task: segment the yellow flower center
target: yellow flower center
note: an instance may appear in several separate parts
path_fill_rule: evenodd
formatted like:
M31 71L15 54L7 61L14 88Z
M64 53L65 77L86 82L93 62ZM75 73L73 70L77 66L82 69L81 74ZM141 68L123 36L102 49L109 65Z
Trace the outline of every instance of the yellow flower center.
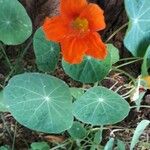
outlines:
M84 19L82 19L78 17L78 18L75 19L72 24L73 29L74 29L84 32L88 30L89 25L88 20L83 18Z

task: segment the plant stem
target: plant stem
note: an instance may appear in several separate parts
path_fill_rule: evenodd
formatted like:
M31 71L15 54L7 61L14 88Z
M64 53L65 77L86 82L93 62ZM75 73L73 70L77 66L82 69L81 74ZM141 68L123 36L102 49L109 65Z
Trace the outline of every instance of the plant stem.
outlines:
M132 130L132 129L120 126L106 126L108 127L104 127L103 130L107 130L118 129L131 130ZM94 132L100 130L100 128L94 128L89 131Z
M146 105L140 105L140 109L141 108L150 108L150 106ZM139 107L139 106L131 106L130 109L131 109Z
M114 36L128 25L128 22L123 25L112 34L106 41L107 44Z
M52 148L50 149L53 150L58 150L56 149L62 148L70 143L70 141L66 141L65 143L61 144L59 144L59 145Z
M15 124L14 136L13 139L12 150L14 150L15 146L16 135L17 129L17 121Z
M1 42L0 44L0 48L3 54L8 65L11 70L13 66L12 65L8 57L2 44Z
M100 82L95 82L94 85L94 87L97 87L99 83Z
M11 140L13 140L13 138L7 125L3 115L1 113L1 116L0 116L4 126L4 128L7 132L8 133Z
M115 136L115 134L113 133L120 131L124 131L124 129L115 129L110 132L110 136L116 137Z
M123 58L118 61L118 62L123 61L133 60L138 59L142 59L140 60L144 59L140 57L130 57L128 58Z
M19 60L23 59L23 58L27 51L30 47L33 41L32 42L32 38L24 49L23 51L20 55Z
M137 59L126 63L121 64L121 65L116 66L116 68L120 68L127 65L134 63L138 61L142 60L142 57L141 59Z
M122 70L115 67L113 67L112 70L119 72L127 76L131 79L134 84L135 84L136 80L135 82L135 78L126 72Z
M134 88L133 88L127 92L126 93L121 95L123 97L127 96L131 94L133 92Z
M5 86L6 82L7 82L14 72L16 68L18 62L23 59L23 58L27 51L30 47L32 43L32 41L31 39L20 55L18 59L17 61L16 59L15 66L14 65L10 72L7 76L6 78L3 86Z
M15 67L12 68L12 69L7 76L6 75L5 81L3 85L4 88L6 84L6 83L9 79L15 70Z

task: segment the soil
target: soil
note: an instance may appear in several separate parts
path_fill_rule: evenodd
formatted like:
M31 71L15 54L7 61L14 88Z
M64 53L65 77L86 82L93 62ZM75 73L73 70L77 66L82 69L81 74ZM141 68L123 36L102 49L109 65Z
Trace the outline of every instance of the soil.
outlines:
M38 141L46 141L52 144L56 142L62 142L68 137L65 135L55 135L45 134L37 132L32 131L22 126L18 123L16 121L9 113L0 113L1 116L0 121L0 145L8 145L12 146L13 144L14 134L15 138L14 145L16 150L29 149L30 143ZM117 29L123 25L128 22L127 16L125 12L123 0L105 0L105 4L100 4L98 0L90 0L90 2L96 3L100 5L104 8L106 18L107 28L100 33L105 42ZM59 0L19 0L23 4L32 20L34 28L35 33L36 29L42 25L45 17L48 16L53 16L59 14L59 10L58 8L59 4ZM134 130L137 125L137 123L144 119L150 119L150 110L146 109L141 109L138 113L134 108L125 120L115 126L126 128L130 129L115 133L115 136L129 144ZM35 57L33 51L32 45L31 44L25 56L23 61L18 61L18 69L20 69L15 71L17 72L32 71L36 71ZM129 57L131 55L127 51L123 44L123 39L125 34L126 28L124 28L112 38L109 42L114 44L120 51L121 58ZM73 87L81 87L82 84L73 80L66 75L61 67L60 63L54 73L54 75L63 80L68 84ZM11 61L15 63L16 57L21 53L18 51L28 43L30 39L25 43L18 46L13 47L9 46L6 46L6 51ZM0 84L3 84L9 72L9 71L5 64L5 62L0 56ZM128 83L128 78L117 73L113 72L108 75L113 79L118 80L118 84L113 88L115 89L121 85ZM137 63L124 68L129 73L136 77L140 74L140 62L138 65ZM141 142L145 142L149 134L150 137L150 129L147 129L144 133L141 138ZM115 82L112 80L103 80L102 84L107 87L111 87ZM148 91L143 101L143 104L148 105L150 104L150 95ZM108 139L109 139L110 131L104 132L104 139L102 143L105 144ZM137 150L141 150L140 146L135 149ZM91 85L86 85L87 89ZM127 145L127 150L129 149L128 144ZM113 130L114 128L109 127Z

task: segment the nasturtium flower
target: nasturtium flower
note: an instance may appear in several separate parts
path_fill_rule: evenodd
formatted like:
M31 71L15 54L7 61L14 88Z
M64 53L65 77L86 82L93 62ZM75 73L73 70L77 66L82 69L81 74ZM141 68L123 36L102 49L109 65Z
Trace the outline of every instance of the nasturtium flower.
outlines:
M61 0L60 5L60 14L59 16L55 16L51 18L47 17L43 25L43 30L47 39L52 41L59 42L60 42L62 54L64 60L71 64L77 64L82 62L84 55L86 55L102 60L106 58L107 52L106 46L102 41L100 35L96 32L105 28L106 26L104 19L103 11L98 5L91 3L89 3L85 0Z

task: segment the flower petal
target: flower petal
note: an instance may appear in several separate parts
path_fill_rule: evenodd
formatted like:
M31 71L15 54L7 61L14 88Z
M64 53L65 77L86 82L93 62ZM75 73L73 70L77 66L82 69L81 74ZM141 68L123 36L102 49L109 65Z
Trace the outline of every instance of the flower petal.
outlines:
M89 4L82 12L80 15L80 18L86 18L89 22L89 27L91 31L98 31L104 29L106 26L104 18L103 11L98 5L94 4Z
M87 47L85 41L79 38L66 38L68 39L64 39L61 43L61 47L62 53L64 60L71 64L78 64L82 62L83 58L84 55L86 50L87 50Z
M69 32L68 30L70 29L66 27L68 27L68 20L66 20L60 16L54 16L56 17L48 18L48 17L46 18L44 23L43 26L43 30L47 39L50 40L58 42L66 36Z
M86 55L87 55L91 56L97 59L101 59L101 60L105 59L105 58L107 55L107 50L106 46L102 41L98 33L94 32L96 33L90 33L86 38L86 43L88 48L86 52L85 51Z
M75 18L79 16L81 12L88 4L86 0L61 0L60 8L61 6L60 10L61 8L61 15L65 15L69 17L69 18L72 17L70 18Z

